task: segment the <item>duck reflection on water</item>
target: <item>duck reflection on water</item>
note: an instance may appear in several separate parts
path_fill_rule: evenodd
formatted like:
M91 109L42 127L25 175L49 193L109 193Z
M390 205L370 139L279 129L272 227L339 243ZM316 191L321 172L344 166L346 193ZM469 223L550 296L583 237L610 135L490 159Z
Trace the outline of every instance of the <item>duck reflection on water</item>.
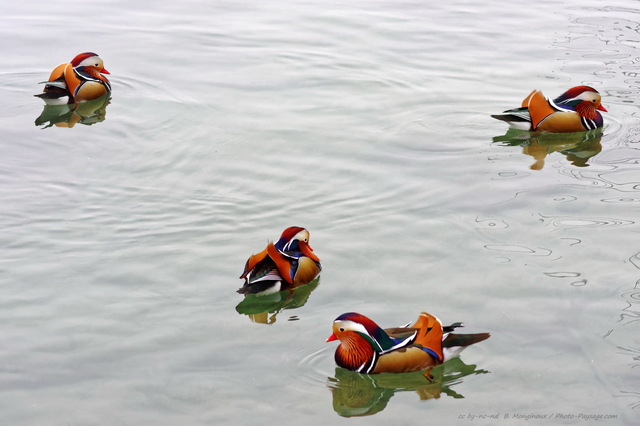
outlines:
M603 135L602 129L597 129L586 132L566 133L552 133L546 132L534 133L510 128L504 135L493 138L493 142L505 146L521 146L524 154L533 157L534 161L529 168L533 170L540 170L544 167L546 158L554 152L558 152L566 157L567 161L577 167L589 167L588 161L602 150L601 140Z
M426 380L421 372L394 374L380 374L374 375L357 373L340 367L336 368L334 377L329 377L327 384L333 394L333 410L342 417L369 416L385 410L392 396L399 392L416 392L421 401L437 399L443 394L453 398L465 398L451 388L460 383L465 376L490 373L486 370L478 369L476 365L467 365L459 358L454 358L432 369L431 374L433 381Z
M77 103L53 105L45 105L43 110L39 117L35 120L35 125L47 128L53 126L71 128L77 124L90 125L104 121L106 117L106 107L110 104L111 94L108 93L97 99Z
M318 287L320 278L318 277L309 283L292 289L264 295L247 294L243 300L236 306L236 311L240 314L247 315L253 323L268 324L272 324L276 322L277 316L281 311L300 308L306 304L311 294Z

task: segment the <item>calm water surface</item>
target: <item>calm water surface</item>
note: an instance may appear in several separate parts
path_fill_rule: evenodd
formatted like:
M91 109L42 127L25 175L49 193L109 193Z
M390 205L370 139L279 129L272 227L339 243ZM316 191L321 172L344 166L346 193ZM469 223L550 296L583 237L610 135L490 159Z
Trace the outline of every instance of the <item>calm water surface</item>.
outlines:
M303 2L63 2L12 2L1 16L0 214L0 423L9 425L270 424L484 424L590 424L578 415L610 416L596 424L634 424L640 416L640 185L639 50L640 9L635 1L603 0L524 3L453 1L436 4L409 1ZM355 309L386 326L405 324L427 309L446 322L464 321L469 332L490 331L493 337L436 370L436 383L430 386L410 375L369 378L334 368L334 344L324 344L334 317ZM597 87L607 110L603 134L533 138L512 134L488 115L513 107L535 87L552 97L579 83ZM113 97L102 116L68 128L34 124L44 108L35 95L52 67L86 50L99 52L112 75ZM246 258L291 225L306 226L324 269L319 281L290 295L247 301L235 293ZM528 415L554 418L523 420ZM474 417L497 415L501 420Z

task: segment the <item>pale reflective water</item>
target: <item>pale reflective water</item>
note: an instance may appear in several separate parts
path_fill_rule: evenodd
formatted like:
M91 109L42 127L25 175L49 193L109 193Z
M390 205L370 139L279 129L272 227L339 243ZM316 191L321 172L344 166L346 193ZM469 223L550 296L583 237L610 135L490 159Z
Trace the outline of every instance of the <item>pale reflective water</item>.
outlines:
M551 416L556 423L583 424L578 415L610 415L598 424L633 424L640 414L640 259L639 40L640 9L634 1L592 1L523 3L454 1L438 3L381 1L343 2L28 2L5 4L0 27L1 66L0 215L0 418L1 424L414 424L500 424L497 420L470 416ZM493 336L436 371L436 386L416 384L415 377L365 379L334 368L333 345L324 343L334 317L354 309L386 326L405 324L427 309L447 323L464 321L468 331L489 331ZM551 97L578 83L597 87L608 110L602 134L562 140L514 138L490 115L515 105L535 87ZM113 95L102 121L68 128L35 126L44 106L34 95L52 67L87 49L99 53L112 75ZM290 225L306 226L324 269L318 283L300 293L247 303L236 291L246 258Z

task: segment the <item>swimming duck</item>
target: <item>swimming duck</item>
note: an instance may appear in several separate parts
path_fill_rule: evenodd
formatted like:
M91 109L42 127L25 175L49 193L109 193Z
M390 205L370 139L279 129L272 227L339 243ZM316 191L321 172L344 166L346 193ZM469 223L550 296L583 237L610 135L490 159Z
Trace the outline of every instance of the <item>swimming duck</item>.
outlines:
M320 259L314 254L312 249L309 245L309 231L304 228L294 226L285 229L276 243L270 242L262 252L252 255L247 261L243 272L240 278L245 279L245 283L237 292L243 294L268 294L310 283L321 271Z
M456 356L467 346L484 340L490 337L490 333L464 334L455 334L451 333L456 327L462 327L461 322L444 327L438 318L425 312L421 313L417 321L410 327L383 329L366 316L353 312L340 315L333 323L333 332L326 341L340 340L340 345L336 348L335 361L340 367L365 374L388 373L400 373L426 370L424 374L429 380L431 368L442 363L446 360Z
M603 118L599 111L608 112L601 104L601 95L593 88L585 85L573 87L554 100L550 100L544 97L541 91L534 90L524 99L520 108L507 110L500 114L492 115L492 117L506 122L512 127L521 130L555 132L581 132L603 127Z
M109 80L102 74L110 74L104 67L102 59L96 54L92 52L86 52L78 55L69 63L60 64L51 72L49 80L42 83L45 84L43 93L34 95L43 99L49 105L58 104L75 103L99 98L104 95L111 92L111 86Z

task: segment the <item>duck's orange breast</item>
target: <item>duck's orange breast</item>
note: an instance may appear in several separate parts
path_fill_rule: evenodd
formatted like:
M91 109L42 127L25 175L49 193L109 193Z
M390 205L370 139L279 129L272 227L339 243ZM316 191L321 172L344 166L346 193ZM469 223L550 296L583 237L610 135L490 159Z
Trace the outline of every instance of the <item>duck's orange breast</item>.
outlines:
M320 273L320 269L318 266L318 264L311 259L307 257L300 257L298 261L298 266L294 278L294 285L301 285L306 284L310 282Z
M70 95L72 96L75 102L78 102L97 99L110 91L108 84L105 78L99 75L91 76L92 78L82 76L77 70L73 68L72 64L65 64L63 72L65 81Z
M83 81L80 85L76 87L74 98L76 102L78 102L96 99L108 93L107 87L103 84L98 82L90 81Z

